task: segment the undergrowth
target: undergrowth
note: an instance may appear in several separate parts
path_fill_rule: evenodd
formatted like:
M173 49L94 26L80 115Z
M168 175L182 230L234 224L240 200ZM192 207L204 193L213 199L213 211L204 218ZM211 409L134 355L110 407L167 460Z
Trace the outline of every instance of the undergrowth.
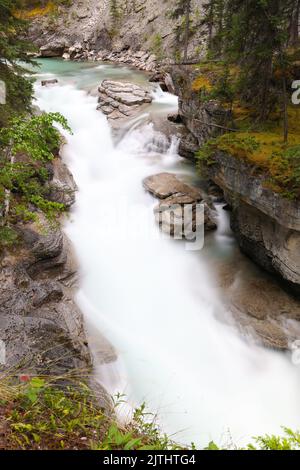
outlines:
M177 444L165 434L161 432L154 415L146 410L145 404L135 410L129 423L123 425L116 419L117 409L125 401L121 395L111 400L111 407L102 408L99 404L99 396L89 387L85 381L69 377L31 377L27 374L8 378L2 377L0 381L0 449L5 450L13 449L34 450L44 449L49 450L65 450L69 449L78 450L174 450L197 449L194 444L184 447ZM300 448L300 433L284 428L284 436L267 435L253 438L253 442L243 448L238 448L231 444L230 449L237 450L291 450ZM212 441L202 450L226 450Z
M122 397L117 397L109 410L101 408L98 402L99 398L84 381L61 377L51 378L22 376L17 379L2 380L0 384L0 449L62 449L121 450L170 449L181 448L159 430L152 415L147 412L144 405L134 411L131 423L122 425L115 418L115 412L118 406L123 402Z

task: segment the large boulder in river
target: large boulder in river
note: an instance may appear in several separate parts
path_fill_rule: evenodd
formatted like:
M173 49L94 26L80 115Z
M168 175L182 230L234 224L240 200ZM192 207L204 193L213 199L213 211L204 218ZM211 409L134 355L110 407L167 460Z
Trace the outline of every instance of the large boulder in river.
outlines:
M212 211L205 200L205 196L200 189L189 185L179 180L174 174L168 173L162 173L150 176L144 179L143 184L145 189L162 201L154 208L155 218L157 222L165 233L181 238L188 237L204 227L205 231L213 230L217 227L213 215ZM200 203L201 204L203 212L199 209Z
M162 200L154 210L156 221L164 232L180 238L189 238L204 226L204 231L210 231L216 229L216 224L212 217L211 211L207 204L203 202L202 210L196 209L199 207L197 202L191 196L179 193Z
M200 201L203 199L203 195L200 189L190 186L182 182L173 174L165 172L147 177L143 180L143 184L146 190L147 190L156 197L160 199L164 199L173 195L179 193L190 196L194 201Z
M110 122L121 120L125 120L136 115L141 109L143 105L151 103L152 99L150 92L142 87L131 83L120 82L107 80L104 80L98 90L99 94L98 105L97 109L101 110L107 117Z
M60 42L61 41L54 41L54 42L43 45L40 48L40 56L43 57L47 58L60 57L64 54L65 44Z

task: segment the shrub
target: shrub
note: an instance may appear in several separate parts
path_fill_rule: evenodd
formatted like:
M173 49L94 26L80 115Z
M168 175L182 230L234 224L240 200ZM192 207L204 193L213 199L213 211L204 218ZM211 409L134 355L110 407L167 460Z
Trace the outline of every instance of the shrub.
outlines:
M54 220L64 209L64 205L50 201L47 197L48 189L46 183L49 178L48 164L57 154L60 143L60 133L54 124L58 124L70 132L67 121L58 113L51 113L29 118L23 117L12 120L9 127L0 129L0 225L7 228L3 230L3 238L9 240L13 238L7 235L13 230L12 225L20 219L26 221L36 219L36 208L43 212L49 220Z

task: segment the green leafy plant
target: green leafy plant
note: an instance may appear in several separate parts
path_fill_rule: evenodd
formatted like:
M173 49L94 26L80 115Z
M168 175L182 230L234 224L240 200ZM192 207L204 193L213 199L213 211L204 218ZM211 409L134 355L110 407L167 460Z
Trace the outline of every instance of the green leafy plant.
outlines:
M119 395L112 401L113 407L108 415L98 404L98 397L84 381L71 374L61 377L38 377L26 375L21 375L19 381L13 373L13 377L4 376L0 380L0 426L6 431L1 440L1 448L6 450L53 449L129 450L183 450L189 448L195 450L197 445L185 446L180 446L160 431L156 423L156 416L148 412L144 403L134 411L132 420L124 425L119 423L115 416L116 407L125 402L123 395ZM283 436L267 435L254 437L250 444L239 450L292 450L300 449L300 432L283 427ZM202 450L227 450L228 446L223 447L212 441ZM239 449L232 443L230 448L235 450Z
M49 200L49 188L47 182L49 178L49 164L57 154L61 140L61 136L57 125L70 132L66 119L58 113L50 113L38 116L17 118L12 120L9 127L0 129L0 225L2 229L2 237L4 244L8 244L14 240L13 231L13 224L20 220L26 221L35 220L37 209L44 213L48 219L54 221L57 216L65 210L65 205Z

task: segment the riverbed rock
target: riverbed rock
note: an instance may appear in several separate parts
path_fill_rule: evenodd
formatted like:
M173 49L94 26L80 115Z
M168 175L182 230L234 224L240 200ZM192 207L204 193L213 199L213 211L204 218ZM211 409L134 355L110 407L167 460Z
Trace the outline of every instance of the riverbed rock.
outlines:
M175 94L175 89L173 81L171 75L167 72L163 70L158 70L150 77L149 81L152 82L158 83L160 87L163 91Z
M58 80L56 79L46 79L48 80L43 80L41 81L41 85L44 86L54 85L58 83Z
M73 176L67 167L59 157L53 161L53 174L51 182L49 184L49 191L48 196L49 200L59 203L64 204L66 208L70 208L74 204L75 200L75 196L77 189Z
M143 184L145 189L162 201L154 208L154 212L156 221L164 232L176 238L186 238L191 239L193 234L202 229L206 231L214 230L217 226L212 211L204 200L205 196L200 189L191 186L179 180L174 174L168 173L162 173L150 176L144 179Z
M57 375L79 369L89 369L91 362L81 313L73 300L76 274L76 269L68 241L59 228L53 229L42 217L38 224L27 224L19 226L19 232L22 236L23 244L11 254L3 252L0 262L0 339L4 342L6 350L6 361L1 368L19 368L33 374L42 373Z
M250 336L257 343L275 349L288 350L292 342L300 336L300 302L283 289L278 280L254 264L236 248L233 259L225 262L217 256L211 258L211 267L214 273L214 278L217 283L218 291L223 293L224 302L228 304L228 309L232 314L236 326L242 335Z
M206 231L216 230L217 226L212 217L212 213L207 204L203 202L202 206L198 206L194 198L188 195L180 193L177 193L164 199L154 208L155 218L156 221L164 232L174 237L181 239L183 238L192 239L194 234L202 229Z
M104 80L101 84L98 90L99 92L99 98L98 100L99 104L97 109L101 110L107 117L110 122L118 120L126 120L129 118L136 116L144 105L151 103L152 99L150 92L140 86L131 83L114 81L108 80Z
M172 122L176 124L182 124L182 118L178 112L174 112L176 113L169 113L167 117L168 121Z
M192 200L197 202L203 200L204 197L202 191L198 188L193 187L186 184L181 181L177 178L175 174L165 172L154 175L148 177L143 180L143 184L144 188L156 197L160 199L164 199L176 194L181 194L187 196L189 196Z
M40 49L40 56L46 58L61 57L63 53L65 48L65 44L64 44L59 41L53 41L55 42L50 42L47 44L41 46Z

